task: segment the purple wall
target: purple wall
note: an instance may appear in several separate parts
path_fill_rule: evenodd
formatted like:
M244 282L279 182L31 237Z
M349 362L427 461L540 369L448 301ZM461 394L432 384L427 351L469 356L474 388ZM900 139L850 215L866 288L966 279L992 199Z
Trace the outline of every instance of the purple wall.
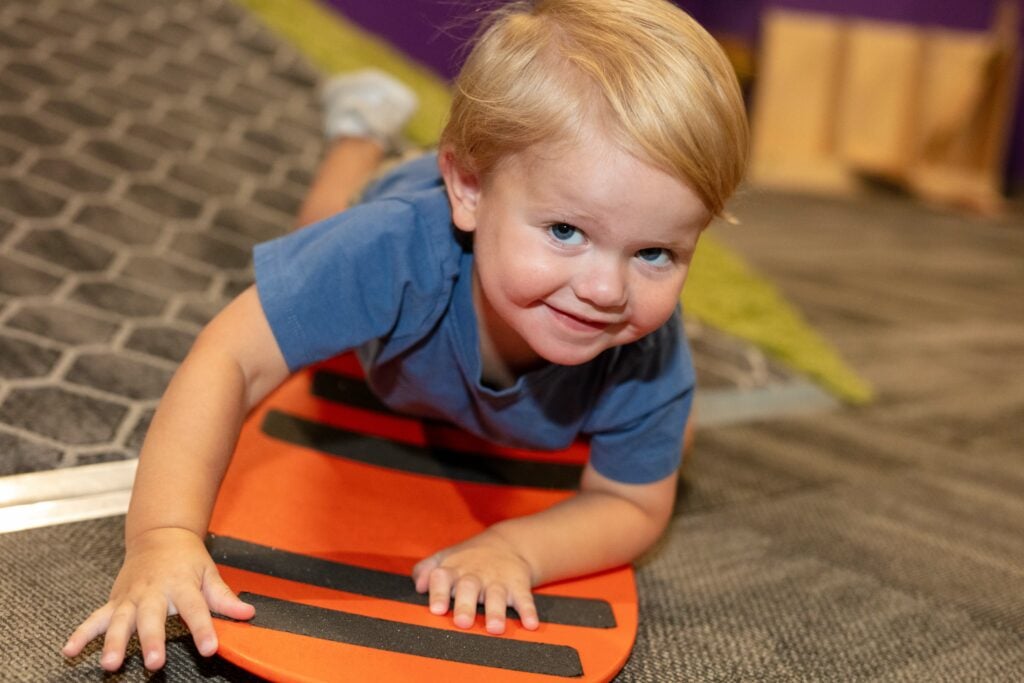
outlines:
M452 78L461 64L460 49L473 34L475 25L474 12L484 3L455 0L322 0L349 19L385 39L408 55L434 70L443 77Z
M859 17L891 21L924 24L934 24L956 28L981 29L987 27L993 12L996 0L885 0L719 0L695 0L692 4L700 5L695 16L713 30L724 30L751 35L749 17L756 18L764 8L776 7L825 13L845 17Z
M778 7L828 13L839 16L856 17L975 30L988 28L998 0L672 0L714 33L735 35L757 44L760 16L765 9ZM433 69L441 76L451 78L460 65L460 48L472 34L475 25L474 14L491 3L472 0L322 0L356 23L387 40L410 56ZM1024 108L1018 104L1011 144L1007 185L1013 190L1024 190ZM1018 96L1024 98L1024 71Z

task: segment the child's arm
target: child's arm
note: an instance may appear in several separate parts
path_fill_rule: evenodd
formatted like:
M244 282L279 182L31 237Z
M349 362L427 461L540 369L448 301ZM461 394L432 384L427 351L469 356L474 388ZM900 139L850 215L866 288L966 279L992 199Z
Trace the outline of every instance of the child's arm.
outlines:
M458 545L443 550L417 564L412 574L419 592L429 591L430 610L437 615L446 613L452 594L455 598L453 619L456 625L467 628L474 623L478 602L484 602L487 631L494 633L504 632L506 606L515 606L525 628L532 629L539 627L531 591L532 586L599 571L628 563L650 548L660 536L670 518L675 498L678 477L675 473L660 481L641 485L623 484L604 477L588 465L584 472L579 494L543 512L502 522Z
M77 656L91 639L106 633L101 665L110 672L121 667L129 637L137 630L146 667L155 670L165 663L164 624L168 614L179 614L188 626L201 654L212 655L218 646L211 622L210 609L237 619L251 618L254 608L240 601L222 581L203 543L218 487L231 457L243 418L256 403L287 376L287 369L260 304L255 288L250 287L231 303L204 329L172 380L158 408L142 449L126 523L125 560L107 601L78 627L62 650L67 657Z

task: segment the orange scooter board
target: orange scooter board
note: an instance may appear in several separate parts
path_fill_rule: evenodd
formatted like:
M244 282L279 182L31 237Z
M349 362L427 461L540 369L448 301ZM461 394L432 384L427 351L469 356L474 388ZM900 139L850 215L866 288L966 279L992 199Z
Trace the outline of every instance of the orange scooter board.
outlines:
M497 521L542 510L572 495L588 453L584 442L555 453L497 447L449 425L392 414L370 394L354 356L345 355L294 374L248 416L214 510L207 544L227 583L258 610L250 622L216 619L221 656L262 677L283 681L441 681L486 680L490 683L525 683L542 680L608 681L623 667L634 642L637 625L637 598L631 566L538 588L535 593L541 625L535 632L524 629L512 611L503 636L488 635L480 615L471 630L456 628L450 617L430 614L425 596L415 592L410 576L413 565L426 556L476 534Z

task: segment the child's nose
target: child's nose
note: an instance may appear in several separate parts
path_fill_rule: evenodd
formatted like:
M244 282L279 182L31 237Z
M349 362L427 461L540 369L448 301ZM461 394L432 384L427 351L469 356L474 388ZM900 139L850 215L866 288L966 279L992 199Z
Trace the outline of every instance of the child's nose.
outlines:
M575 279L574 288L576 296L596 307L603 308L617 308L626 304L627 292L625 267L618 259L610 258L595 258L582 269Z

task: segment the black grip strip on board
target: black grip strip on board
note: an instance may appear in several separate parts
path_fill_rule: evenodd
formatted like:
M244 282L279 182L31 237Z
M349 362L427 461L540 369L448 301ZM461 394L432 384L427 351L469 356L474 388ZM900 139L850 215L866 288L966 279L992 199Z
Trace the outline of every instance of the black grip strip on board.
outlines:
M336 372L325 370L316 370L313 374L310 393L317 398L332 403L380 413L402 416L391 409L372 392L365 381ZM460 429L447 422L426 418L416 418L425 425L437 425L454 429ZM569 488L576 488L582 471L582 466L568 465L573 468L575 483Z
M577 490L583 468L576 465L495 457L485 454L464 452L437 446L419 446L400 443L383 438L354 432L271 409L266 415L261 427L265 435L299 446L355 461L410 473L459 481L558 490Z
M325 370L315 370L313 374L311 385L311 394L316 397L329 402L347 405L367 410L391 414L396 414L373 393L365 381L339 373Z
M227 536L208 534L206 541L207 548L216 563L256 573L330 589L382 599L428 607L428 596L415 591L411 578L407 575L370 569L349 564L336 562L276 549ZM540 622L589 628L609 629L617 625L610 605L605 600L536 594L534 598ZM509 607L507 617L518 619L518 614ZM483 614L483 606L479 606L478 613Z
M311 606L252 593L242 593L239 597L256 607L255 617L247 622L253 626L391 652L514 671L563 677L580 677L584 673L578 652L572 647L520 641L500 637L479 635L404 623Z

